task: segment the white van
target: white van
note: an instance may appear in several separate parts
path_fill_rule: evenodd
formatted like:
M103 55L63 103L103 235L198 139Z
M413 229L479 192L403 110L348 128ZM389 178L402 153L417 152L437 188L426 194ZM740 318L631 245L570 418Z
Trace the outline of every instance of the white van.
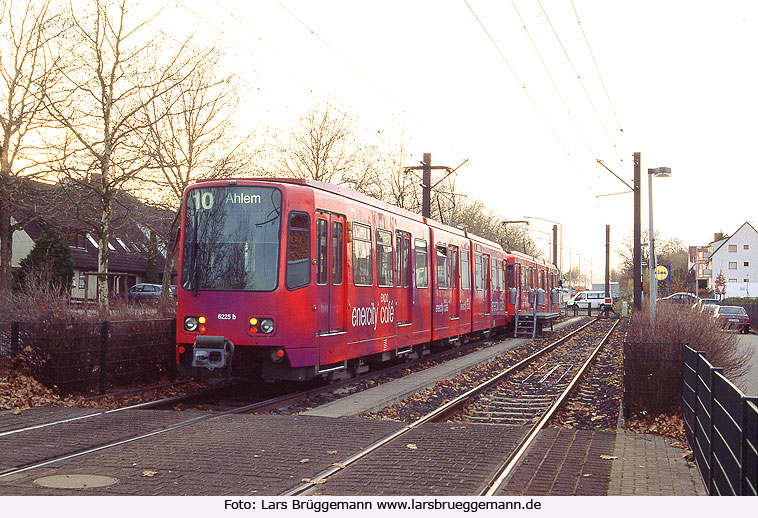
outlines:
M575 294L574 296L570 298L566 304L567 309L572 309L576 306L576 309L586 309L589 307L602 310L606 306L605 291L584 291ZM612 306L609 300L608 307Z

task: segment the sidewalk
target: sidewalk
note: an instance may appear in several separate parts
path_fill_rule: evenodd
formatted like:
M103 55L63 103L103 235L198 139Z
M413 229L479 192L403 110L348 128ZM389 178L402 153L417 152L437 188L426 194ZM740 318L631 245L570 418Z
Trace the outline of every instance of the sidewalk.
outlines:
M670 439L660 436L645 434L638 434L619 428L613 455L618 458L613 460L608 490L608 495L682 496L692 496L707 495L700 475L694 463L688 462L683 458L684 450L668 445Z

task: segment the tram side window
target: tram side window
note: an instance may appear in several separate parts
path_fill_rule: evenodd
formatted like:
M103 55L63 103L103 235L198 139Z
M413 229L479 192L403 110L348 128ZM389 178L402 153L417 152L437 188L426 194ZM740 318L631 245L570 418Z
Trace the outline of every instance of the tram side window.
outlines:
M289 215L288 224L287 257L285 280L286 287L291 290L297 289L306 286L310 283L311 270L310 265L310 219L308 213L292 211Z
M483 275L482 268L482 258L481 254L475 254L475 270L474 274L475 286L476 290L482 290L482 279Z
M497 259L492 258L491 263L491 286L493 290L499 289L499 285L497 267Z
M506 288L510 288L515 287L515 273L513 264L506 264Z
M333 222L332 229L332 285L342 285L343 257L342 255L343 251L342 242L343 244L343 224L340 222Z
M371 231L369 226L358 223L353 223L353 278L355 286L369 286L373 285L373 275Z
M437 285L438 289L448 289L448 278L447 255L447 248L443 245L438 245L436 248L437 272Z
M392 234L387 231L377 229L376 234L377 252L377 280L378 286L389 287L393 286L393 278L392 255L393 251L392 244Z
M428 277L427 254L427 244L425 240L416 239L414 243L415 247L415 279L417 288L424 288L428 287Z
M328 238L328 230L327 221L318 217L316 230L317 230L316 248L317 252L317 265L316 270L317 284L322 285L327 283Z
M469 255L469 251L465 249L461 251L460 262L461 260L461 289L466 290L470 290L470 274Z

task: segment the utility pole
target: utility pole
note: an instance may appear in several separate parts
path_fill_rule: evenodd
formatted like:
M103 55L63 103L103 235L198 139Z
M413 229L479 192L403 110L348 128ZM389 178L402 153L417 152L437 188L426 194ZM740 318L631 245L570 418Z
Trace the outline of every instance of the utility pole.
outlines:
M605 297L606 299L610 297L610 269L609 265L610 255L610 225L606 225L606 229L605 268Z
M640 168L641 158L641 153L637 152L633 153L634 171L634 217L633 272L634 308L641 311L642 303L642 278L641 255L641 227L640 210L641 203L640 199L641 191L640 187L641 179L641 172Z
M557 245L558 241L557 242L558 232L558 226L556 223L553 227L553 264L557 269L559 265L558 260L558 249Z
M469 160L467 159L457 167L454 170L447 166L431 166L431 153L423 153L423 159L420 166L404 167L404 172L415 170L422 170L422 216L426 218L431 218L431 190L442 181L449 176L454 173L464 164ZM438 169L446 170L447 174L433 186L431 183L431 171Z
M422 186L423 193L422 204L422 216L429 219L431 216L430 208L431 188L431 153L424 153L423 156L422 167L423 171Z

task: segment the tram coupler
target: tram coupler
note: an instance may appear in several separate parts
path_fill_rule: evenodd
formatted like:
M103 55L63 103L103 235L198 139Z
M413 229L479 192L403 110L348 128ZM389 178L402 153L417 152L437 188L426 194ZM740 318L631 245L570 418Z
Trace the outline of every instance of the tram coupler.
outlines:
M199 367L211 370L218 368L222 369L228 366L231 371L231 364L234 351L234 344L223 336L196 336L193 347L192 362L192 367Z

